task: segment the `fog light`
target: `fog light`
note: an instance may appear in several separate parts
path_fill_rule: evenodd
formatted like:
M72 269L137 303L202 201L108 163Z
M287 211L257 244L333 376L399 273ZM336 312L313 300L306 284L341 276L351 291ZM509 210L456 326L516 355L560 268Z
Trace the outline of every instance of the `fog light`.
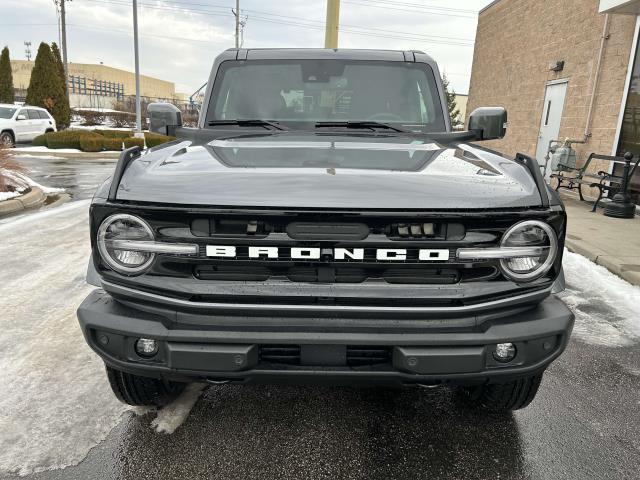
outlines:
M156 340L144 338L141 338L136 341L135 345L135 349L137 354L143 357L151 357L158 353L158 343Z
M515 357L517 353L517 349L513 343L500 343L502 344L497 344L494 352L493 356L497 361L506 363L512 361Z

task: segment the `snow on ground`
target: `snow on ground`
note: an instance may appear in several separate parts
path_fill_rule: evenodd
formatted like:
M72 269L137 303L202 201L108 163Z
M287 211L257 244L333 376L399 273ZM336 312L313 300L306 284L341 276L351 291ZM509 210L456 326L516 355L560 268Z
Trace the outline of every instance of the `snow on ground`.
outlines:
M7 219L0 223L0 264L2 268L2 281L0 285L0 383L0 474L15 473L23 475L39 471L61 468L79 463L95 445L101 442L121 420L124 413L136 414L147 413L150 409L133 409L118 402L109 387L102 361L86 345L76 318L76 308L92 288L85 283L85 274L90 252L88 233L88 201L76 201L53 209ZM199 395L201 386L192 386L172 404L159 411L154 427L163 432L172 432L184 421Z
M7 200L12 198L17 197L21 195L21 192L15 191L11 191L13 192L0 192L0 201Z
M43 160L64 160L65 158L66 157L62 157L50 155L37 155L37 158ZM25 157L29 157L29 153L23 153L25 154L20 154L12 155L15 157L20 158Z
M114 127L109 123L98 125L91 126L83 125L79 122L72 122L70 126L70 130L88 130L92 131L97 130L105 130L103 129L112 130L132 132L132 136L134 128L128 127Z
M79 107L74 109L71 114L76 114L76 111L92 111L106 113L126 113L128 112L123 112L121 111L108 108L98 107Z
M78 149L50 149L45 146L30 146L28 147L17 147L12 149L12 153L23 153L44 152L48 152L69 153L82 153L82 151Z
M0 401L0 472L13 472L23 474L50 468L59 468L82 460L91 447L103 439L116 424L126 408L114 399L105 378L102 363L85 344L75 316L75 309L91 289L83 282L89 253L89 244L87 224L89 202L76 202L63 209L52 210L45 216L29 216L26 222L10 222L0 227L0 257L5 280L0 285L0 326L3 333L0 337L0 385L4 386Z
M640 341L640 318L638 314L640 302L640 287L634 286L600 266L580 255L565 251L563 264L567 283L567 290L560 296L576 315L576 320L573 336L588 343L613 347L632 345Z
M157 432L161 433L172 434L185 421L193 407L199 398L205 386L204 384L194 384L188 386L182 394L175 401L158 411L157 417L153 420L151 424Z
M37 187L41 189L45 194L53 194L64 193L66 189L60 188L50 187L44 186L36 182L27 176L21 173L13 171L6 170L2 169L2 174L6 177L12 180L17 183L28 185L30 187Z

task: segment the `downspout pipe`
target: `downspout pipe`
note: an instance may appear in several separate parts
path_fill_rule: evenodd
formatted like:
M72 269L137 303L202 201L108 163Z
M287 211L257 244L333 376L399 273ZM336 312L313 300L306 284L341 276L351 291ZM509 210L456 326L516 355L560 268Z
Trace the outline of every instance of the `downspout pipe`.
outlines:
M584 134L585 143L591 136L591 128L592 120L599 83L602 64L606 42L609 38L610 14L605 14L604 24L601 39L594 77L593 84L589 106Z

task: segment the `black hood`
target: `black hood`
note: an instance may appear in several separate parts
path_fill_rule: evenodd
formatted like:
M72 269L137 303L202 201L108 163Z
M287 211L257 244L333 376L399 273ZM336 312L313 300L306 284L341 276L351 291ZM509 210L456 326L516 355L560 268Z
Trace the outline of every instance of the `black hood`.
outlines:
M401 135L321 134L299 132L270 135L248 135L216 140L202 146L193 146L188 140L149 151L133 162L123 176L117 195L118 200L186 205L215 206L351 209L486 209L539 206L541 202L535 183L525 168L513 161L470 145L444 145L427 139Z

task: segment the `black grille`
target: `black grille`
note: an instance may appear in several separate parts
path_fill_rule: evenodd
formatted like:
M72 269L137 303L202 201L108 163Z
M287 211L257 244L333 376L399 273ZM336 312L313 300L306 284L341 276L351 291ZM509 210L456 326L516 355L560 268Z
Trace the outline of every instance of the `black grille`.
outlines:
M392 354L392 347L388 346L346 346L346 366L353 367L369 366L387 364L391 362ZM266 363L286 365L301 365L301 349L300 345L261 345L259 349L261 363Z
M347 346L347 365L352 367L382 364L391 363L392 352L391 347L385 346Z
M472 269L458 268L440 268L417 266L393 266L378 264L363 266L345 266L341 267L329 265L291 266L266 263L262 265L253 265L246 261L245 265L226 264L208 265L196 265L194 272L195 277L202 280L233 281L253 281L257 282L280 278L295 282L320 283L361 283L370 279L380 279L392 284L453 284L463 281L470 281L487 280L497 276L498 272L497 268L493 266L477 267Z
M300 345L261 345L259 350L260 362L269 363L291 365L300 365L301 352Z

